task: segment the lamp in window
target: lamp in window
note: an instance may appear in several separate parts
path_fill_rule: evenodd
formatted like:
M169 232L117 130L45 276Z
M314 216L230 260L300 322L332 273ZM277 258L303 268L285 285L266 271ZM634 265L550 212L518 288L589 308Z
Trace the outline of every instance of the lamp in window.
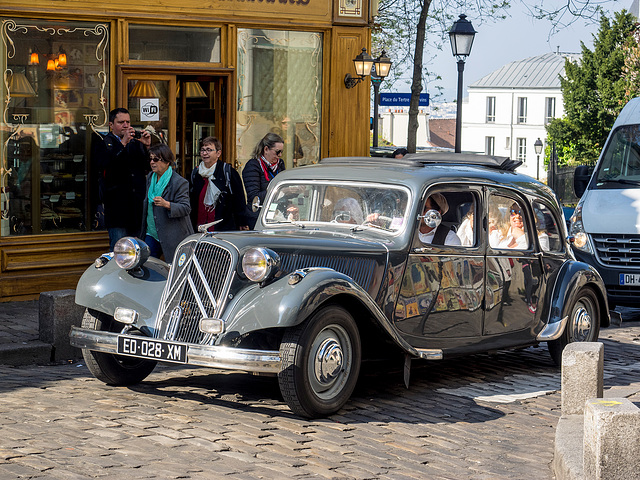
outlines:
M37 51L31 50L30 49L29 60L29 65L39 65L39 55Z
M160 94L156 86L152 81L144 80L139 80L135 85L129 95L130 98L159 98Z
M374 63L374 59L367 53L366 48L362 48L362 52L353 59L354 66L356 71L357 77L352 77L352 75L348 73L346 74L344 79L345 87L349 89L354 87L363 80L366 76L370 75L372 67Z
M181 85L184 84L184 90L185 98L206 98L207 95L199 83L200 82L181 82L178 86L176 93L176 97L180 97L181 91Z
M57 66L60 68L65 68L67 65L67 58L66 53L62 46L60 46L59 49L58 57L57 58L58 62Z
M36 93L24 74L22 73L10 73L8 80L8 87L10 96L15 97L35 97Z

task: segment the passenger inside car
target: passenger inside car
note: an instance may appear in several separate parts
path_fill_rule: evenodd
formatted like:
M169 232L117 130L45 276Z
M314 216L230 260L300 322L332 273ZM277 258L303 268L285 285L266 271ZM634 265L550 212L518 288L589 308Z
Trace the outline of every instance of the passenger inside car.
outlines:
M512 200L497 196L493 196L491 200L492 204L489 215L489 237L491 248L526 250L529 246L523 212L519 203Z
M362 209L356 200L351 197L347 197L338 200L335 205L333 213L333 218L336 223L347 223L360 225L364 221Z
M419 229L419 238L422 243L428 244L452 246L461 245L460 239L450 226L442 223L442 218L449 210L448 202L442 193L437 192L430 195L427 199L424 206Z

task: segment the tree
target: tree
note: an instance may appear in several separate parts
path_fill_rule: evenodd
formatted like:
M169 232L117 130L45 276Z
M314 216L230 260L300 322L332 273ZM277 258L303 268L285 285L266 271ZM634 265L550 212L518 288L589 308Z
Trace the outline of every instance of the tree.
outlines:
M565 116L554 120L547 126L548 142L556 144L559 164L593 164L597 159L615 119L624 105L625 91L625 81L622 77L625 60L623 47L636 29L634 16L624 11L615 14L612 23L605 15L601 17L599 30L594 39L594 50L590 50L581 42L582 56L578 62L567 59L565 63L565 73L561 80Z

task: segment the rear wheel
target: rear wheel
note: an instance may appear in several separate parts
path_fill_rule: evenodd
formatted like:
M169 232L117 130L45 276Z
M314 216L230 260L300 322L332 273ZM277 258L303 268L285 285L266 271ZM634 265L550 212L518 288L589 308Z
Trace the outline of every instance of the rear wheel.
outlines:
M310 418L326 416L336 412L347 402L355 387L360 369L361 353L360 336L354 319L346 310L338 306L328 306L317 311L304 323L290 329L285 333L280 348L282 367L278 376L280 389L285 400L293 412L301 416Z
M83 358L90 372L98 379L110 385L132 385L144 380L153 370L158 362L145 360L82 349ZM86 309L82 322L82 327L98 331L119 332L122 328L122 324L116 321L110 316L101 312Z
M548 347L552 358L559 367L562 362L562 352L568 343L577 342L594 342L598 340L600 325L600 306L596 295L590 287L583 287L580 291L576 299L568 311L569 319L562 336L556 340L548 341Z

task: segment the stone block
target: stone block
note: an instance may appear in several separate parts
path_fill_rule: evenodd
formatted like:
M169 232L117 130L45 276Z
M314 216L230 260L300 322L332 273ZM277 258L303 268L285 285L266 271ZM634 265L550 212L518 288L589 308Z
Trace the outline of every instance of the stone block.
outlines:
M575 342L566 346L562 355L562 379L561 383L562 415L568 415L579 414L583 413L586 400L603 397L603 367L604 347L602 343L596 342Z
M598 480L625 480L640 479L640 410L629 400L625 398L608 398L606 399L591 399L586 402L584 414L584 456L583 460L584 478Z
M72 325L80 326L85 309L75 303L75 290L57 290L59 291L41 292L39 300L39 340L53 345L53 360L57 361L81 357L81 350L70 345L69 334Z

